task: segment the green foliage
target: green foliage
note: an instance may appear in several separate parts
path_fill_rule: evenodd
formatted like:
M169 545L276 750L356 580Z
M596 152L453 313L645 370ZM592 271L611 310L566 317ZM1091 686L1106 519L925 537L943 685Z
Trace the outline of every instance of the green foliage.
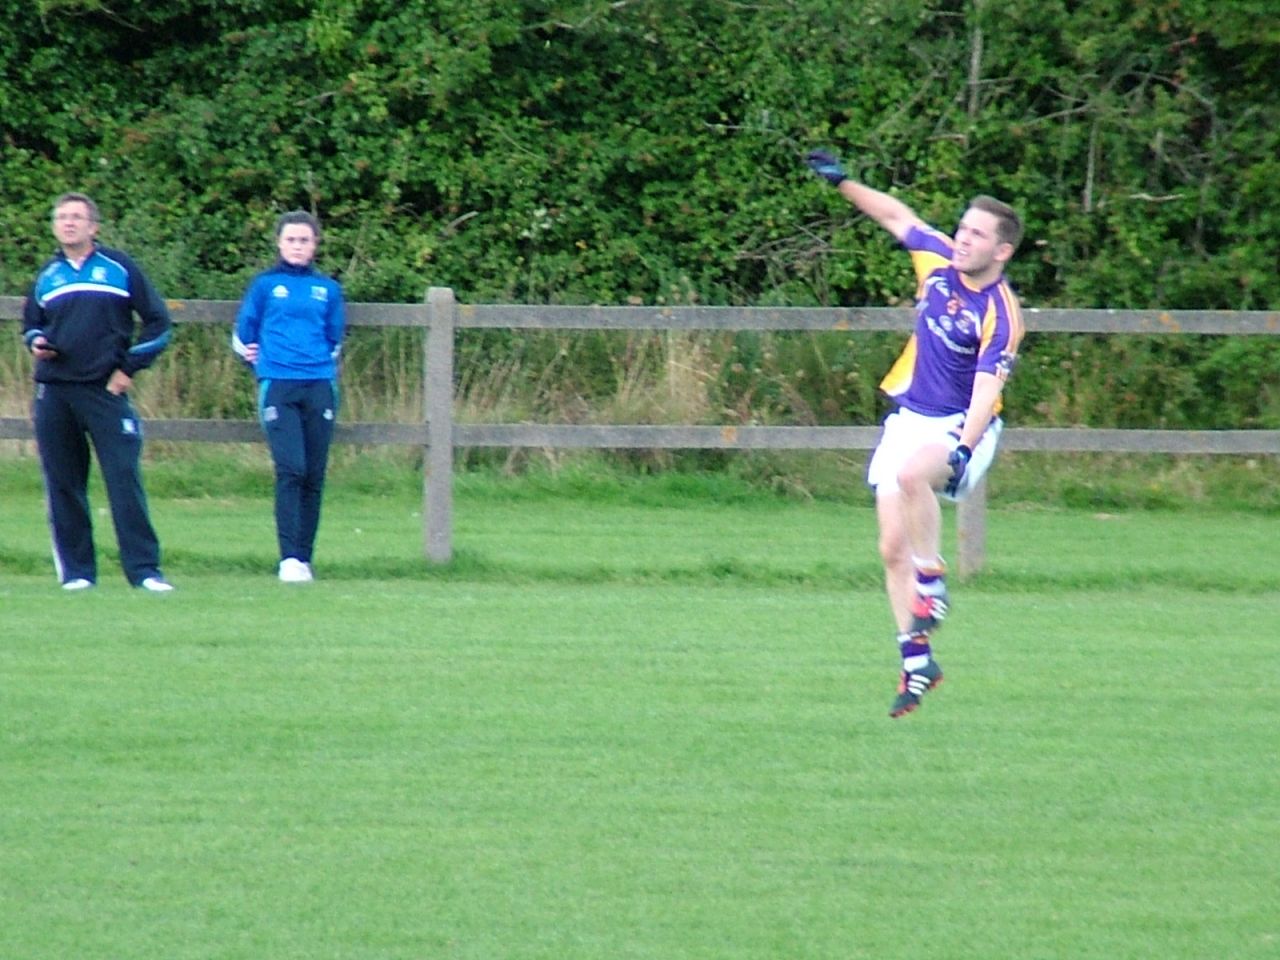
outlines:
M1248 339L1205 336L1073 335L1030 335L1017 374L1009 383L1008 404L1024 425L1084 425L1101 427L1184 429L1228 429L1273 428L1280 420L1280 345L1271 338Z
M926 215L948 225L966 196L981 189L1005 195L1026 210L1031 244L1017 275L1031 301L1088 305L1265 306L1276 296L1265 210L1275 208L1276 107L1268 86L1279 43L1242 8L1226 12L1204 3L1074 4L1021 0L1012 4L809 0L800 4L538 2L274 3L42 3L37 17L22 16L13 1L2 39L25 56L7 58L0 80L7 109L3 120L5 217L28 228L7 239L4 284L12 288L48 194L63 184L90 188L110 213L112 229L185 296L233 295L249 267L270 253L262 238L277 210L297 206L315 209L329 225L328 265L342 273L354 299L416 299L426 281L454 286L464 299L663 301L671 287L710 302L879 302L907 295L903 269L874 230L863 229L800 169L798 155L817 141L840 145L859 174L910 199ZM76 50L77 71L62 69L68 49Z
M249 276L273 256L269 227L281 209L311 208L326 224L321 266L341 276L351 300L419 301L426 285L452 285L463 302L897 304L912 296L910 265L889 240L804 170L798 157L819 143L838 148L854 172L949 228L968 195L989 191L1015 202L1028 220L1027 240L1010 273L1031 306L1274 309L1279 302L1280 106L1273 94L1280 39L1265 0L1223 6L1202 0L1067 3L1063 0L910 0L610 3L605 0L451 0L174 3L0 0L0 103L0 293L22 293L51 242L45 225L50 197L68 187L89 190L107 213L103 237L131 249L169 297L237 298ZM1266 343L1111 344L1036 341L1041 382L1015 377L1013 410L1057 411L1093 422L1201 426L1276 422L1276 359ZM708 410L819 422L876 416L875 382L894 347L835 338L742 337L729 344L697 344ZM468 381L530 409L622 392L629 377L653 375L664 349L640 337L618 354L607 340L523 342L487 334L461 347ZM384 361L365 340L354 351L386 383L419 375L399 340ZM518 368L529 378L523 396L493 379ZM639 373L623 372L628 350L644 354ZM216 397L200 402L211 411L232 406ZM1258 375L1255 392L1233 369Z

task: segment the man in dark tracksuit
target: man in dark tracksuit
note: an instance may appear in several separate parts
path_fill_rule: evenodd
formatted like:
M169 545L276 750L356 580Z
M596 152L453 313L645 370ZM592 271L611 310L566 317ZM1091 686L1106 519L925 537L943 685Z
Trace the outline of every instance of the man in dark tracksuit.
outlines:
M97 245L99 212L90 197L70 192L55 201L52 229L61 249L42 267L24 306L23 340L35 358L33 420L45 484L56 569L65 590L92 588L98 576L87 489L91 440L105 483L125 576L133 586L160 593L173 590L160 571L160 548L149 515L139 467L142 442L141 423L126 394L136 373L150 365L170 341L171 322L166 306L138 266L125 253ZM134 312L143 320L136 343Z

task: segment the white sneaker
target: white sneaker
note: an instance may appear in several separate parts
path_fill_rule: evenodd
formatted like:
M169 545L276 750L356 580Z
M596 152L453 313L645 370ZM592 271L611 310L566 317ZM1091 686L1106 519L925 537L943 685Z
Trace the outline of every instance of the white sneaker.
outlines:
M94 586L93 582L84 578L74 578L61 584L63 590L70 591L78 591L88 589Z
M313 576L310 565L296 558L290 557L282 560L279 565L278 574L280 582L293 583L303 583L313 581Z
M174 590L173 585L169 583L161 577L157 576L145 578L139 585L139 587L149 592L156 593L166 593Z

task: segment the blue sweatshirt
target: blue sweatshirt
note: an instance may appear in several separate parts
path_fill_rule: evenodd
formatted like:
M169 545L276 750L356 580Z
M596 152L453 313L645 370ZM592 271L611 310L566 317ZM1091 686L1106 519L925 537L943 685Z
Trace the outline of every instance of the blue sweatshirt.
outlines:
M247 344L259 344L259 356L254 369L259 380L336 380L336 364L345 331L345 307L341 284L308 265L299 267L280 261L275 266L257 275L250 283L238 310L231 346L244 359Z
M29 350L34 339L42 335L59 351L56 359L36 361L33 378L38 382L105 384L117 368L131 377L152 364L171 339L171 320L167 307L136 263L121 251L96 245L77 270L61 250L42 267L24 304L23 337ZM136 343L134 313L143 321Z

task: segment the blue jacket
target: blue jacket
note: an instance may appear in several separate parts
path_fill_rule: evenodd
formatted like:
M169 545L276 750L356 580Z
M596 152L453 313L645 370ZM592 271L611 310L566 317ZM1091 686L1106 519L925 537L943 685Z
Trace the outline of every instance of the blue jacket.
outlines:
M117 368L131 377L152 364L170 341L172 326L167 307L136 263L120 251L96 245L77 271L61 250L42 267L24 304L23 335L28 350L36 337L42 335L59 351L55 359L35 362L34 380L55 383L105 383ZM135 311L143 322L135 344Z
M259 356L254 369L259 380L334 380L345 329L345 306L341 285L335 280L322 274L311 265L300 267L281 262L252 278L238 310L231 346L244 359L247 344L259 344Z

